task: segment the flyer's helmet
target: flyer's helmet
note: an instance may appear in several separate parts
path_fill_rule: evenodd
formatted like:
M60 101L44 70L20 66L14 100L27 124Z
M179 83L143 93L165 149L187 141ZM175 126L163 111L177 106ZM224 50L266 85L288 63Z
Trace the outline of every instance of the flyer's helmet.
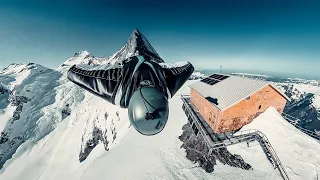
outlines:
M162 131L165 126L167 122L169 112L168 103L167 97L162 92L157 89L153 87L146 86L142 86L134 92L131 98L129 103L128 110L129 119L133 127L140 133L144 135L148 135L149 136L154 135Z

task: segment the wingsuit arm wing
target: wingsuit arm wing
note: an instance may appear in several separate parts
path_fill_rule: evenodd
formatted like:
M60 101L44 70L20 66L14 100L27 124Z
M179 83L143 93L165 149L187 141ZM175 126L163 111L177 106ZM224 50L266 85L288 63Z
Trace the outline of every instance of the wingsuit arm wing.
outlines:
M189 62L182 62L171 65L173 64L160 63L160 64L163 68L165 73L167 86L171 94L171 97L175 96L174 95L182 86L188 79L191 75L193 73L194 69L193 65Z
M84 89L96 95L101 97L111 103L114 104L114 95L115 95L114 91L116 91L118 86L121 79L121 68L116 68L98 69L100 68L90 69L74 65L69 70L67 76L69 80L78 85Z

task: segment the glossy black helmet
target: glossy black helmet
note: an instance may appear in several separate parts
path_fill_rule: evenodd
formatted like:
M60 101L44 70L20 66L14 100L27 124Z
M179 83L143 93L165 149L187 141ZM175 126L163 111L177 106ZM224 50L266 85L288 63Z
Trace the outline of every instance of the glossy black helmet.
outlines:
M163 93L157 89L153 87L146 86L142 86L134 92L131 98L129 103L128 110L129 119L133 127L140 133L144 135L154 135L162 131L165 126L167 122L169 112L168 103L167 97Z

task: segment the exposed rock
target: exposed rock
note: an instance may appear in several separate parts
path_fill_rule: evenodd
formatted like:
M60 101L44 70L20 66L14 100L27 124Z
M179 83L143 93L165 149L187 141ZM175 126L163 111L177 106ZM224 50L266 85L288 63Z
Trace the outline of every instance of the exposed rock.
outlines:
M1 86L1 83L0 85L0 95L3 94L8 93L8 90L5 88Z
M190 160L195 163L198 163L205 171L210 173L214 171L214 165L216 165L216 160L217 160L224 164L228 164L229 166L236 167L248 170L253 168L241 158L241 156L232 154L225 148L218 149L213 151L212 154L209 154L209 150L206 145L202 137L198 134L198 136L194 135L191 128L189 124L187 124L183 126L183 134L178 138L184 143L181 147L185 149L186 151L186 157Z
M3 144L9 140L8 137L7 133L5 132L1 132L0 137L0 144Z
M18 73L19 73L33 69L37 68L37 66L41 66L41 65L33 63L29 63L25 66L27 67L22 68Z
M23 104L28 102L29 100L30 102L30 99L24 96L17 96L15 95L15 91L13 90L10 94L8 98L8 102L13 106L16 106L16 108L13 114L13 120L10 122L12 123L16 120L20 119L20 113L21 113L23 108Z
M119 122L120 120L119 112L117 110L116 115L118 119Z
M111 124L110 129L113 135L113 141L116 139L117 133L115 125L113 121L113 118Z
M96 127L94 127L92 131L92 137L85 143L84 148L81 144L81 150L79 156L79 161L81 162L85 160L94 148L98 145L100 141L104 144L105 150L108 151L108 146L107 135L106 137L107 132L103 133L104 132L100 129ZM84 137L82 137L82 141L84 141Z
M248 170L252 169L251 165L245 162L240 155L235 154L231 154L227 149L228 148L221 148L213 151L213 155L221 162L225 164L228 164L229 166L241 168L247 170Z
M24 96L19 96L15 95L15 91L12 91L9 96L8 100L11 104L13 106L19 106L20 104L27 103L29 100L30 102L30 99Z
M289 115L299 119L301 121L297 122L300 127L313 131L319 131L320 129L320 123L319 112L313 104L313 102L314 94L310 93L302 93L300 92L291 85L286 85L282 87L285 89L285 94L293 100L289 103L287 103L284 109L284 113L289 114Z
M6 132L8 131L2 131L0 135L0 149L1 147L0 156L0 169L2 168L7 159L10 159L13 154L14 153L10 153L10 150L15 148L16 149L23 140L23 138L19 136L17 136L13 138L11 137L10 139L10 133L11 135L12 131ZM5 147L7 148L2 148Z
M61 114L62 112L62 119L64 119L70 115L71 114L71 110L69 106L69 104L66 104L64 108L63 107Z

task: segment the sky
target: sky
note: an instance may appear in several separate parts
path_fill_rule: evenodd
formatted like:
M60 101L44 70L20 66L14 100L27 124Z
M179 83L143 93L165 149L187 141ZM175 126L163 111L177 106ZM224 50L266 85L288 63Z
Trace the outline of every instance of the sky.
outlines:
M115 1L103 0L57 0L53 1L29 0L0 0L0 70L12 63L22 63L35 62L54 69L76 53L84 49L97 56L108 57L117 51L124 45L134 28L138 28L147 38L152 45L166 62L189 61L198 69L218 69L221 65L227 69L236 69L295 73L299 74L320 75L320 1L314 0L224 0L205 0L187 1L175 0L147 1L119 0Z

